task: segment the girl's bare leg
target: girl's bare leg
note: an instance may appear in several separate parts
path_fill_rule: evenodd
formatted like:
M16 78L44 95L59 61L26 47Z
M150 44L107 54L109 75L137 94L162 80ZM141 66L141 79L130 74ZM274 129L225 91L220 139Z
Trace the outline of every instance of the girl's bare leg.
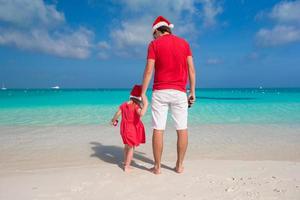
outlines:
M127 159L128 149L127 145L124 145L124 158L123 165L125 165Z
M127 172L130 170L130 166L133 156L133 152L134 152L133 150L134 148L127 145L125 145L124 152L124 171Z

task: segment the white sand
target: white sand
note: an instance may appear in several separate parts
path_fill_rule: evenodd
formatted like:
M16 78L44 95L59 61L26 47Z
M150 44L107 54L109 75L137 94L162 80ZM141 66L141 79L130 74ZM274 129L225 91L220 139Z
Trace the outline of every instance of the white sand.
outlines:
M52 168L39 170L28 170L5 174L1 174L0 185L0 199L100 199L226 199L277 199L300 200L300 164L295 162L273 161L237 161L203 160L199 161L187 161L185 165L186 169L184 174L177 174L173 171L164 168L161 175L154 175L143 169L151 166L147 164L135 169L128 174L122 172L118 166L105 163L91 166ZM172 163L164 163L168 166L172 166Z
M55 127L0 127L0 200L25 199L175 199L273 199L300 200L300 128L296 126L262 125L204 125L190 128L190 144L187 154L184 174L177 174L173 171L176 155L176 136L171 128L167 130L163 160L164 167L161 175L155 175L146 170L152 166L151 135L148 127L147 144L138 148L135 157L134 170L130 173L124 173L119 166L122 159L122 147L117 129L105 126Z

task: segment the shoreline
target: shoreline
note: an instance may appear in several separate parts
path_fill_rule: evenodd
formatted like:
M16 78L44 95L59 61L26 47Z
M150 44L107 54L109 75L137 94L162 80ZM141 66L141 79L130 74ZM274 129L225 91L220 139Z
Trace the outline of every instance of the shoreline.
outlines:
M79 166L83 164L96 164L99 162L105 162L110 159L120 162L123 156L123 145L119 133L119 128L109 126L95 125L86 125L84 126L15 126L0 126L0 161L0 169L39 168L66 166L74 165ZM191 126L189 129L189 143L186 160L200 160L204 159L217 160L260 160L291 161L300 162L300 126L296 125L291 126L287 125L249 125L216 124L210 125ZM165 134L163 160L168 162L176 159L176 133L173 127L167 126ZM151 145L152 130L150 126L145 126L146 130L146 144L140 145L137 149L135 156L149 162L153 160Z

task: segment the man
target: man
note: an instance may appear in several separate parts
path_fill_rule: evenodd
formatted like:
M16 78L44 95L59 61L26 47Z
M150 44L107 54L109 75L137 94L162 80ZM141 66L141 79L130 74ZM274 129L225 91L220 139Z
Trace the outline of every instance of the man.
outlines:
M188 104L191 105L195 102L195 71L192 57L192 53L189 44L184 40L172 34L171 30L174 26L168 20L161 16L159 16L154 22L152 28L154 40L148 45L148 51L147 62L144 73L142 89L142 99L145 103L147 101L146 92L154 70L154 76L152 102L152 124L153 132L152 143L154 159L155 163L152 169L153 173L157 174L161 174L161 159L163 147L163 135L165 128L167 119L168 109L170 107L175 126L177 133L177 160L175 170L178 174L183 172L183 162L188 143L187 119L188 115ZM187 79L189 76L190 92L189 96L187 99L186 91Z

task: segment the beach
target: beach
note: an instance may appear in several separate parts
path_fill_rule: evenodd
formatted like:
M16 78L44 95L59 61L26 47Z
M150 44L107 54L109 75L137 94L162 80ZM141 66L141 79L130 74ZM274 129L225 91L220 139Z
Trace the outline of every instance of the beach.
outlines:
M184 173L180 174L175 173L174 168L176 160L176 133L171 119L167 124L167 128L164 134L164 147L162 161L162 174L155 175L149 171L153 164L151 139L152 135L150 109L143 120L146 128L146 144L136 147L132 172L126 173L122 171L123 146L118 127L109 126L109 121L119 104L126 100L127 90L81 90L77 91L71 90L17 90L0 92L0 199L55 199L204 199L281 199L296 200L300 199L300 122L299 118L300 92L287 90L199 90L197 102L190 110L189 121L189 144L184 165ZM111 101L104 97L108 95L116 97Z
M179 199L293 199L299 199L300 195L300 132L300 126L256 125L205 125L190 128L189 137L190 141L185 164L185 170L183 174L176 174L173 169L176 159L176 136L175 131L170 125L165 132L162 175L154 175L148 170L152 165L151 139L150 126L146 127L147 131L147 144L138 147L134 157L133 170L129 173L125 173L121 170L123 151L118 128L107 126L89 126L9 127L1 127L2 139L7 142L1 144L0 151L1 166L0 179L0 199L121 199L125 197L132 199L160 199L164 198ZM267 132L272 132L272 136Z
M227 0L152 1L146 0L81 0L77 1L49 0L0 0L0 200L206 200L300 200L300 0L231 1Z

